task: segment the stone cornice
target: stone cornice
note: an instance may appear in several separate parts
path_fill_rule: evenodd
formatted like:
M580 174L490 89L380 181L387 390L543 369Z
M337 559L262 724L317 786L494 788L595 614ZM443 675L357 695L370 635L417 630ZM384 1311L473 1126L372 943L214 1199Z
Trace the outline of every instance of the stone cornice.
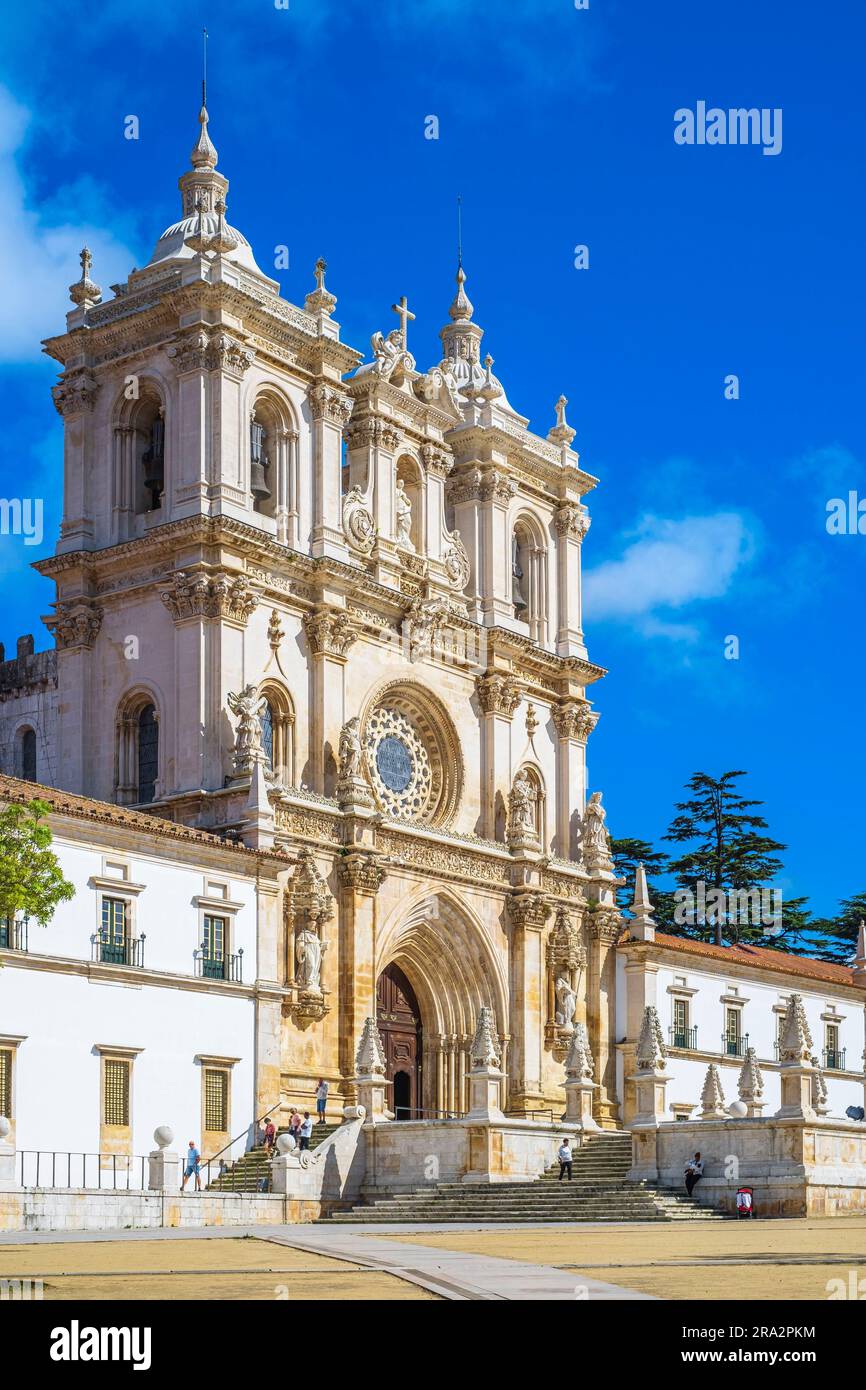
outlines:
M451 428L446 437L460 462L482 462L491 449L507 456L509 468L523 477L528 485L537 487L539 482L545 483L553 496L560 497L565 474L580 496L598 486L599 479L579 468L576 454L569 450L567 467L563 467L561 446L543 440L515 423L512 429L501 421L494 425L464 425Z
M779 959L779 965L770 967L758 961L752 963L732 955L729 960L696 952L692 954L685 948L670 947L657 938L651 942L637 942L625 937L618 944L617 949L630 955L639 947L641 956L650 961L676 968L691 975L698 973L709 975L722 982L728 981L733 977L743 981L760 982L780 991L784 989L826 998L835 995L864 1004L864 989L853 982L836 981L802 971L787 971L784 966L785 952L773 952ZM794 957L798 961L805 963L808 958Z

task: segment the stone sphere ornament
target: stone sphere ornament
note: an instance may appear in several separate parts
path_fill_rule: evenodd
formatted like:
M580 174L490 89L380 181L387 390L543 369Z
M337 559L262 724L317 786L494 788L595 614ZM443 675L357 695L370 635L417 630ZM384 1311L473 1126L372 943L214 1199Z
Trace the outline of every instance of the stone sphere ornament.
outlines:
M736 1100L731 1103L728 1108L728 1113L734 1118L745 1118L748 1112L746 1103L741 1100Z
M296 1147L296 1142L293 1136L287 1133L279 1134L276 1140L276 1148L279 1154L284 1156L293 1152Z
M174 1133L170 1126L166 1125L161 1125L155 1129L153 1136L155 1142L160 1150L166 1149L172 1142L174 1138Z
M0 1115L0 1143L5 1141L11 1129L11 1122L4 1116Z

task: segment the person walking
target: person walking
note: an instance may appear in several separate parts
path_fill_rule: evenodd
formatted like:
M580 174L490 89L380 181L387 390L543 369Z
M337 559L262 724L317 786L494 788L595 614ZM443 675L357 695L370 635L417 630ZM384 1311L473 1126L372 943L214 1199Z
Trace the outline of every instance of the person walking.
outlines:
M313 1121L308 1111L305 1111L303 1120L300 1126L299 1134L300 1150L308 1150L313 1126Z
M273 1120L268 1118L264 1133L264 1146L266 1153L270 1154L275 1146L276 1138L276 1129Z
M190 1140L186 1156L186 1161L183 1179L180 1192L185 1192L187 1182L192 1175L195 1179L195 1190L201 1192L200 1169L201 1155L195 1144L195 1140Z
M568 1138L564 1138L558 1152L558 1157L560 1166L559 1177L558 1181L562 1181L564 1174L569 1182L572 1180L572 1171L573 1157Z
M704 1170L704 1164L699 1150L690 1161L686 1164L684 1173L686 1190L689 1197L691 1197L694 1188L698 1181L702 1178Z
M317 1123L322 1124L326 1124L326 1109L329 1086L328 1082L320 1078L318 1082L315 1094L317 1117Z

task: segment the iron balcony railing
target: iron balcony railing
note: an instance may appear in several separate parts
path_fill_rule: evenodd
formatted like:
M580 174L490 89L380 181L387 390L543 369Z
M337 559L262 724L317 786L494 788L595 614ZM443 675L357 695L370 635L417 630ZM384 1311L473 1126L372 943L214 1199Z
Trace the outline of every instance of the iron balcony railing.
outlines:
M91 938L94 961L99 963L144 968L144 947L146 936L142 933L138 938L119 941L106 940L97 934Z
M0 949L26 953L28 949L28 930L29 918L25 916L20 919L11 919L7 917L0 919Z
M239 948L237 954L226 954L219 956L215 956L209 953L206 947L202 946L195 954L195 972L197 976L208 979L228 981L238 983L242 983L242 970L243 948Z
M846 1054L845 1049L841 1049L824 1049L823 1054L823 1067L828 1070L845 1070L845 1060Z
M723 1055L738 1057L744 1057L749 1047L749 1034L744 1034L739 1036L723 1033L721 1041Z
M692 1051L696 1051L698 1047L697 1040L697 1026L683 1029L672 1026L669 1030L669 1045L673 1048Z

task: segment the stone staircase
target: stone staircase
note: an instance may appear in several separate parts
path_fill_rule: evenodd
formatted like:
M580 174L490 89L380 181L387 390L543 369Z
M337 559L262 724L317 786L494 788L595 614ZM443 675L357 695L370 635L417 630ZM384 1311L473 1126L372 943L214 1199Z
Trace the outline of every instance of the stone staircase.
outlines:
M346 1222L495 1222L512 1223L705 1220L725 1220L723 1214L700 1206L694 1198L625 1181L631 1162L631 1136L625 1132L611 1132L594 1137L586 1146L575 1150L572 1182L558 1180L558 1163L534 1182L509 1182L490 1184L442 1183L391 1196L371 1195L366 1204L347 1211L334 1211L325 1221Z
M254 1192L270 1190L270 1163L264 1149L260 1147L249 1151L231 1165L223 1175L213 1178L208 1185L209 1190L220 1192ZM323 1125L314 1125L309 1150L313 1150L340 1127L340 1123L327 1123ZM287 1129L280 1129L277 1134L285 1133ZM261 1186L264 1179L265 1187Z

